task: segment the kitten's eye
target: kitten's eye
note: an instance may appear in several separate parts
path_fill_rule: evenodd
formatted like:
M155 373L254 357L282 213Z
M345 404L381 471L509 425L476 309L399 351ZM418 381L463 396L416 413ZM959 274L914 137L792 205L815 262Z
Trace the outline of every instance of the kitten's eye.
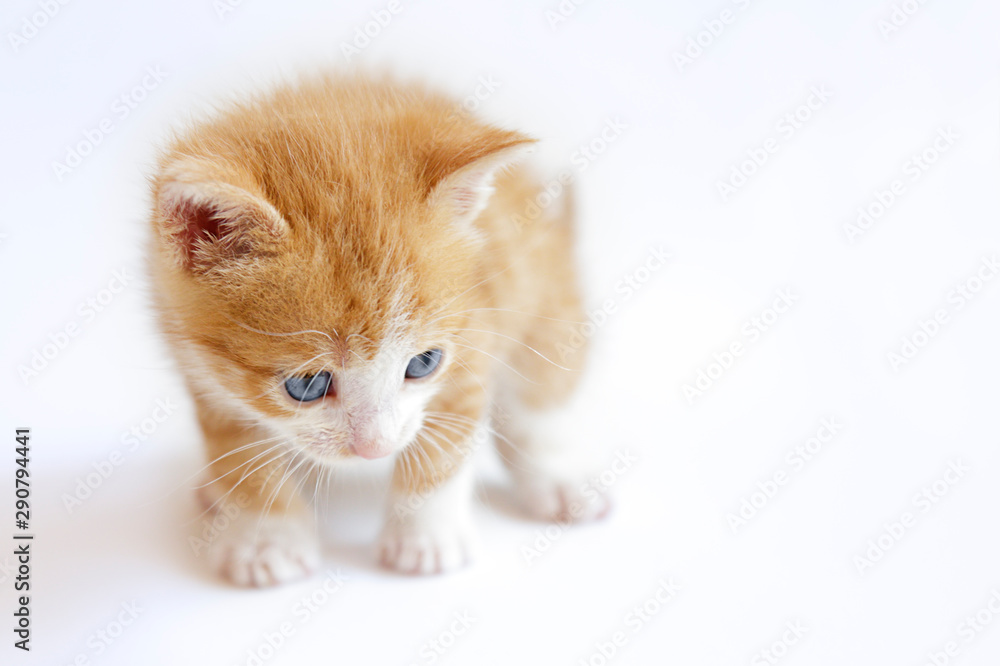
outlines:
M425 377L431 373L439 366L442 355L441 349L432 349L411 358L406 368L405 377L412 379Z
M324 371L317 374L300 377L289 377L285 382L285 388L290 397L300 402L308 402L316 400L326 395L330 385L331 377L329 372Z

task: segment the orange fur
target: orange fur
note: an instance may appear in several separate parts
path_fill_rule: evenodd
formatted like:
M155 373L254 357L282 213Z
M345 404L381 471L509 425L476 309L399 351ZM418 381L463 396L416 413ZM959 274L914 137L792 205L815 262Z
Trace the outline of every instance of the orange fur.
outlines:
M513 379L515 398L538 410L563 401L572 389L584 355L582 350L564 357L556 349L569 341L574 323L583 319L571 254L572 232L567 213L520 228L511 221L541 189L524 169L504 169L532 141L522 134L491 127L458 110L454 103L421 88L361 79L327 77L294 85L232 107L176 138L165 152L153 184L153 272L159 318L196 401L217 487L223 493L242 483L257 481L256 508L295 511L302 502L279 483L282 462L252 461L259 449L227 454L270 434L263 421L278 423L324 407L293 404L281 390L286 373L332 371L335 387L340 372L375 361L377 351L390 340L405 339L410 355L435 347L444 350L442 367L425 381L433 390L427 410L453 415L455 427L430 432L423 426L398 456L394 486L419 493L443 483L469 446L470 431L498 399L497 381ZM295 445L315 448L327 463L353 458L344 432L312 421L308 432L296 425ZM476 204L495 169L495 192L483 210ZM335 392L318 403L339 400Z

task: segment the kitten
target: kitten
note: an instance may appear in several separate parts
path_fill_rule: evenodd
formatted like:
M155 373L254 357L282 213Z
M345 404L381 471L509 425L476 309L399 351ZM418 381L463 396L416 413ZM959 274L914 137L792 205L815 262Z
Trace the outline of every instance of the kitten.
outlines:
M280 88L269 95L232 106L175 138L163 155L154 180L152 271L159 319L194 399L209 459L208 503L217 507L239 489L246 505L211 547L213 567L235 584L265 586L305 576L319 565L319 545L305 500L296 490L303 472L395 456L391 492L378 552L384 566L408 573L437 573L467 564L471 551L472 451L490 435L511 471L525 510L544 520L586 519L602 515L608 505L569 470L574 457L543 417L567 400L580 374L585 350L570 347L583 316L571 252L572 228L568 206L521 227L513 221L541 191L541 185L513 166L531 149L531 138L479 122L447 99L417 87L359 78L326 77Z

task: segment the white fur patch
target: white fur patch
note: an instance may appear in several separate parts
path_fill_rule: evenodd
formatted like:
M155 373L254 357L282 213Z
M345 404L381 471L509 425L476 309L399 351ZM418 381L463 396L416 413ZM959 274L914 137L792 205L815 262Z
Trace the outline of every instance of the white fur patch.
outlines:
M378 543L378 557L384 566L404 573L423 574L443 573L463 567L471 562L477 549L477 544L471 518L474 471L471 461L467 461L453 477L436 489L421 495L394 493L390 495L386 522Z

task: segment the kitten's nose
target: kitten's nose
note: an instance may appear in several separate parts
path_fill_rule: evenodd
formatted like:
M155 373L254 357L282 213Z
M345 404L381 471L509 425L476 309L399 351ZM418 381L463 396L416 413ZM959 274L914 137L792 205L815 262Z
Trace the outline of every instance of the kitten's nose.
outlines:
M358 386L347 383L341 395L344 401L344 407L347 413L349 426L349 448L355 455L368 460L383 458L392 453L391 438L386 437L387 423L390 429L393 421L391 411L379 407L384 403L366 390L362 390Z
M387 456L391 453L391 448L383 442L375 440L360 440L356 439L350 443L350 450L356 455L368 460L383 458Z

